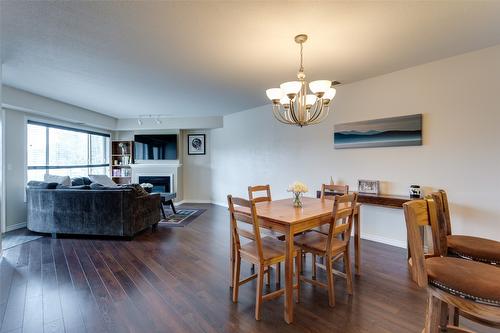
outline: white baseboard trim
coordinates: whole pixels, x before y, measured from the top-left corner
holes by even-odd
[[[404,241],[388,238],[382,236],[376,235],[371,234],[361,233],[361,239],[364,239],[380,243],[397,247],[406,249],[408,244]]]
[[[19,223],[11,225],[7,225],[5,229],[6,229],[5,232],[7,232],[19,229],[24,228],[28,225],[27,224],[26,222],[22,222],[20,223]]]

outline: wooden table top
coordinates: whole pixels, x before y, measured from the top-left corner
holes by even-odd
[[[324,200],[307,197],[302,198],[303,207],[294,207],[292,199],[284,199],[267,202],[256,203],[257,217],[283,224],[294,224],[306,221],[315,218],[332,215],[333,205],[333,200]],[[243,207],[239,207],[236,209],[243,212],[248,209],[243,209]],[[357,208],[361,205],[358,203]]]

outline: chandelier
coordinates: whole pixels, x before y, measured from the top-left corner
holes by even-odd
[[[291,81],[280,84],[280,88],[266,89],[266,96],[272,101],[273,115],[279,121],[285,124],[296,125],[301,127],[316,124],[321,122],[328,116],[330,104],[337,91],[332,86],[332,81],[328,80],[318,80],[307,83],[303,65],[303,45],[307,40],[308,36],[304,34],[295,36],[295,42],[300,44],[300,64],[299,71],[297,75],[298,81]],[[309,86],[310,94],[307,87]],[[337,84],[336,80],[333,84]]]

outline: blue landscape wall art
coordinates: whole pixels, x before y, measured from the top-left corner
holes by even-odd
[[[348,123],[334,125],[334,145],[335,149],[357,148],[382,147],[403,146],[415,146],[422,145],[422,114],[396,117],[372,120]]]

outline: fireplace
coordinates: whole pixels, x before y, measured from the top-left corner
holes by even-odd
[[[172,186],[172,177],[170,176],[139,176],[138,179],[139,183],[149,183],[153,185],[153,187],[152,192],[169,193],[171,192]]]

